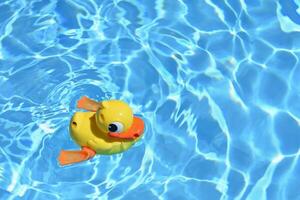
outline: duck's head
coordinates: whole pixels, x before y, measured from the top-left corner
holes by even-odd
[[[96,122],[97,126],[102,132],[107,133],[108,133],[109,136],[117,138],[128,139],[134,139],[139,136],[133,134],[132,130],[133,124],[136,124],[136,120],[133,114],[133,112],[129,105],[122,101],[118,100],[109,100],[105,101],[102,101],[98,110],[96,113]]]

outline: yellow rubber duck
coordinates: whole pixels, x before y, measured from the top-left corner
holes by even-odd
[[[125,102],[118,100],[110,100],[99,102],[92,100],[87,97],[83,97],[77,102],[77,107],[88,111],[90,112],[76,112],[73,116],[70,123],[70,135],[76,143],[82,147],[82,150],[72,151],[68,151],[62,150],[58,158],[60,165],[66,165],[84,161],[90,159],[96,155],[96,154],[109,155],[123,152],[128,149],[141,138],[144,130],[144,123],[142,119],[133,115],[132,109]]]

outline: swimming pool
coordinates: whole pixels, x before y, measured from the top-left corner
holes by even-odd
[[[300,1],[270,0],[142,0],[138,1],[82,0],[7,0],[0,3],[0,199],[124,199],[128,200],[141,199],[206,199],[254,199],[284,199],[293,200],[300,199],[300,164],[299,160],[300,134],[300,5]],[[60,167],[56,160],[60,150],[78,148],[68,135],[69,119],[76,110],[75,103],[83,94],[98,100],[115,98],[127,101],[146,122],[146,131],[142,140],[125,153],[112,156],[99,156],[90,161],[67,167]]]

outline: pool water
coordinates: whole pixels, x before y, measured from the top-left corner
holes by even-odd
[[[142,199],[195,200],[236,199],[259,200],[300,200],[300,64],[300,1],[272,0],[128,0],[1,0],[0,8],[0,199],[52,200],[57,199],[122,199],[129,200]],[[98,100],[111,99],[121,99],[129,103],[136,114],[145,120],[146,130],[143,139],[126,152],[111,156],[98,156],[89,161],[61,168],[56,160],[61,149],[76,149],[80,148],[70,139],[68,127],[71,116],[77,111],[76,100],[85,95]]]

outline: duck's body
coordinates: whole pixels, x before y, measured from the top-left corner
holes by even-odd
[[[73,116],[70,125],[70,133],[72,138],[78,145],[88,147],[94,150],[97,154],[108,155],[113,154],[120,153],[128,149],[136,142],[141,138],[139,137],[133,140],[126,140],[118,138],[110,137],[107,133],[103,132],[97,127],[96,122],[96,112],[76,112]]]
[[[72,151],[61,151],[60,155],[58,159],[61,165],[67,165],[87,160],[95,156],[95,154],[109,155],[124,152],[140,139],[144,129],[144,123],[141,119],[133,115],[131,108],[124,102],[117,100],[112,100],[100,102],[97,102],[87,98],[88,97],[84,97],[78,101],[77,107],[90,111],[91,112],[76,112],[73,116],[70,122],[70,134],[73,139],[83,149]]]

